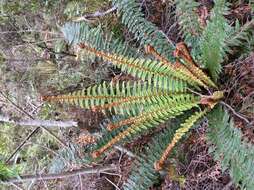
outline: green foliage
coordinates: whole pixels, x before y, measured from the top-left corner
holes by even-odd
[[[161,132],[154,137],[149,144],[145,147],[145,151],[140,154],[133,164],[131,173],[124,185],[123,188],[125,190],[132,190],[137,189],[142,190],[146,190],[150,187],[159,182],[160,176],[159,172],[154,169],[154,163],[158,160],[170,141],[172,140],[174,132],[176,129],[176,125],[169,124],[166,129]]]
[[[129,47],[127,43],[122,42],[122,40],[114,39],[112,34],[107,34],[105,35],[100,26],[92,28],[86,23],[84,22],[69,22],[71,23],[66,23],[61,29],[63,33],[65,38],[69,43],[69,44],[74,45],[78,44],[82,42],[84,43],[85,42],[89,44],[94,48],[100,50],[106,50],[109,52],[123,55],[128,56],[135,56],[136,52]]]
[[[160,177],[159,171],[154,169],[154,163],[159,160],[164,151],[168,146],[168,144],[175,143],[175,137],[180,134],[184,135],[185,133],[186,126],[192,127],[206,112],[197,112],[185,120],[182,118],[177,121],[172,121],[168,124],[167,129],[165,129],[155,136],[151,141],[145,148],[145,152],[142,152],[135,161],[133,165],[133,169],[127,181],[124,185],[124,190],[132,190],[137,189],[142,190],[146,190],[151,187],[159,181]],[[184,122],[181,124],[182,119]],[[187,114],[186,113],[185,118]],[[174,176],[169,176],[172,177]]]
[[[175,60],[172,56],[172,52],[174,48],[173,44],[169,42],[167,38],[163,32],[158,29],[154,24],[148,21],[144,18],[144,14],[141,12],[140,7],[140,3],[139,3],[135,0],[127,0],[129,1],[121,0],[113,0],[113,2],[117,7],[120,14],[122,23],[127,27],[129,31],[133,33],[135,39],[139,41],[142,46],[150,45],[154,47],[156,50],[158,52],[165,57],[166,57],[170,60]]]
[[[15,171],[5,164],[0,161],[0,182],[3,181],[4,181],[12,177],[15,177],[17,175]]]
[[[177,60],[174,65],[169,61],[176,60],[171,56],[175,46],[168,41],[166,36],[153,24],[147,21],[140,9],[140,4],[135,1],[114,0],[113,2],[117,7],[121,17],[121,21],[134,36],[157,60],[146,58],[126,43],[113,39],[112,35],[105,34],[101,26],[93,27],[86,23],[67,23],[62,27],[62,31],[69,44],[75,46],[78,53],[83,52],[87,55],[97,57],[112,64],[123,72],[132,76],[136,81],[121,82],[117,81],[107,82],[84,89],[61,95],[43,97],[44,101],[65,103],[90,109],[112,115],[121,115],[121,117],[106,124],[104,133],[91,148],[92,157],[97,158],[103,154],[115,144],[128,142],[136,138],[148,133],[170,119],[177,119],[189,112],[196,111],[179,125],[165,130],[156,137],[144,153],[139,156],[135,163],[133,172],[124,186],[125,189],[146,189],[152,186],[159,178],[158,172],[168,158],[176,144],[186,135],[193,125],[210,111],[223,97],[223,91],[215,91],[216,86],[202,70],[196,66],[193,58],[188,54],[187,49],[176,48]],[[194,49],[195,55],[199,55],[199,61],[209,72],[214,81],[218,79],[226,53],[231,52],[231,48],[243,45],[249,35],[250,25],[242,27],[237,23],[234,28],[229,25],[225,17],[229,6],[226,0],[216,0],[206,27],[201,28],[196,11],[199,5],[194,1],[176,1],[176,10],[179,15],[180,28],[184,38]],[[217,110],[219,115],[212,114],[211,125],[208,134],[209,138],[217,147],[215,151],[217,157],[223,153],[222,165],[230,169],[235,182],[241,182],[242,187],[250,187],[250,178],[244,171],[240,171],[238,164],[243,164],[243,159],[247,159],[247,152],[242,152],[235,162],[234,156],[235,150],[239,151],[235,145],[243,149],[239,134],[235,136],[232,122],[227,123],[228,119],[228,114]],[[243,166],[252,174],[248,167],[252,161]],[[209,95],[201,95],[206,90]],[[222,130],[233,130],[226,133]],[[228,36],[235,37],[228,40]]]
[[[200,38],[201,32],[202,34],[202,29],[200,25],[198,16],[197,11],[197,9],[199,5],[199,3],[193,0],[177,0],[176,3],[176,13],[180,27],[181,32],[184,39],[187,44],[187,45],[191,46],[195,45]]]
[[[211,143],[215,146],[213,152],[215,159],[219,161],[221,164],[223,171],[228,169],[233,181],[241,187],[241,189],[252,190],[254,186],[253,176],[254,174],[253,166],[254,160],[254,150],[253,145],[244,141],[241,131],[234,126],[233,119],[230,119],[229,114],[220,107],[218,107],[208,115],[209,123],[208,138]]]
[[[237,20],[234,27],[231,27],[227,38],[225,42],[227,47],[227,51],[231,54],[235,54],[238,52],[246,52],[247,56],[253,49],[253,43],[254,25],[254,20],[252,20],[246,23],[242,26],[241,25],[239,21]]]
[[[201,53],[202,61],[204,65],[209,71],[214,81],[218,80],[218,76],[221,71],[221,63],[223,62],[225,54],[225,41],[227,37],[227,27],[228,25],[226,20],[223,15],[227,13],[227,4],[225,0],[216,0],[214,8],[213,7],[211,15],[211,19],[208,23],[202,35],[202,38],[200,44],[200,49]]]

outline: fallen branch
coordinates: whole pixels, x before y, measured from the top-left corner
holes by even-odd
[[[104,12],[97,11],[91,14],[89,14],[79,17],[73,20],[76,22],[84,21],[88,21],[93,18],[100,17],[102,17],[115,11],[117,8],[118,7],[114,6],[113,7]]]
[[[50,130],[43,126],[38,126],[30,133],[14,151],[11,155],[7,160],[6,162],[7,164],[24,145],[32,136],[40,131],[40,129],[43,129],[45,131],[57,141],[65,147],[68,148],[68,147],[64,141],[63,141],[59,138],[52,132]],[[8,101],[20,112],[28,116],[30,119],[35,120],[35,118],[30,114],[23,109],[12,101],[11,99],[2,92],[0,90],[0,95],[6,99]]]
[[[49,128],[57,127],[64,128],[72,127],[76,127],[78,126],[77,122],[73,121],[62,121],[44,120],[39,120],[35,119],[27,120],[20,120],[12,119],[11,117],[5,116],[0,115],[0,122],[10,123],[11,124],[23,126],[39,126],[37,127],[43,126]]]
[[[114,164],[113,166],[106,166],[90,168],[76,169],[78,170],[69,171],[58,174],[45,174],[39,175],[41,174],[31,175],[27,175],[21,176],[18,178],[13,178],[9,179],[4,183],[19,183],[36,180],[39,181],[44,180],[52,180],[61,179],[65,178],[70,177],[87,174],[98,174],[107,171],[113,171],[117,170],[117,168]]]

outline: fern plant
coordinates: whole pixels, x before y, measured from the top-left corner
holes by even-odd
[[[140,10],[140,5],[134,0],[116,0],[112,2],[117,6],[122,23],[133,33],[135,38],[145,47],[146,53],[154,56],[147,59],[141,51],[131,48],[124,42],[113,39],[111,35],[104,35],[100,27],[92,28],[85,23],[68,23],[63,26],[62,30],[67,41],[76,47],[77,51],[83,51],[96,56],[138,79],[134,81],[121,81],[104,82],[86,89],[72,92],[67,94],[52,96],[44,96],[42,100],[50,102],[61,102],[113,115],[121,115],[123,119],[113,121],[106,126],[107,130],[92,148],[91,155],[94,159],[100,157],[114,145],[120,143],[125,143],[150,132],[164,122],[176,118],[183,122],[161,131],[148,146],[149,153],[142,153],[134,164],[138,168],[133,170],[129,179],[124,185],[124,189],[146,189],[150,187],[158,180],[159,172],[163,168],[173,149],[184,137],[186,133],[215,107],[223,98],[223,91],[218,90],[216,82],[222,69],[221,65],[226,55],[226,50],[244,43],[241,38],[244,34],[236,36],[228,45],[225,41],[230,34],[241,31],[230,26],[224,16],[229,6],[224,0],[216,0],[210,20],[205,28],[200,27],[196,21],[197,17],[194,10],[198,5],[193,1],[190,7],[187,1],[176,1],[176,5],[183,33],[187,43],[193,47],[195,52],[192,56],[184,42],[175,45],[154,25],[145,19],[143,14]],[[222,146],[217,141],[215,131],[211,130],[209,139],[217,146]],[[186,21],[190,18],[197,24],[186,26]],[[225,140],[232,142],[236,137],[232,136],[225,136]],[[211,78],[199,67],[204,66],[209,71]],[[234,178],[237,184],[243,179]],[[242,186],[249,187],[248,181]],[[218,119],[222,114],[213,116]],[[253,162],[253,157],[246,157]],[[197,32],[189,34],[188,30]],[[226,163],[226,167],[232,166]],[[224,152],[220,147],[219,151]],[[187,118],[182,118],[189,114]]]

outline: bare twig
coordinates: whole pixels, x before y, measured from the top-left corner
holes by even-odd
[[[68,146],[60,139],[53,133],[50,130],[43,126],[38,126],[40,127],[35,128],[25,139],[15,150],[7,160],[6,162],[9,162],[12,158],[23,146],[26,142],[27,141],[42,128],[44,130],[51,136],[61,144],[65,147],[68,148]],[[0,90],[0,94],[16,108],[22,113],[26,115],[31,119],[34,120],[35,118],[16,104],[8,97],[2,92]]]
[[[73,127],[77,127],[78,125],[78,123],[74,121],[63,121],[45,120],[39,120],[35,119],[27,120],[20,120],[12,119],[11,117],[5,116],[0,115],[0,122],[10,123],[11,124],[23,126],[36,126],[38,127],[43,126],[49,128],[57,127],[64,128]]]
[[[114,183],[109,179],[106,177],[105,178],[106,180],[115,187],[116,190],[120,190],[120,188]]]
[[[79,177],[80,189],[81,190],[83,190],[82,175],[80,173]]]
[[[250,121],[246,118],[235,111],[231,106],[226,103],[222,101],[220,101],[221,104],[225,106],[229,109],[230,109],[230,110],[234,115],[243,120],[247,123],[250,124]]]
[[[127,154],[129,156],[133,158],[137,157],[136,156],[135,154],[123,147],[118,145],[114,145],[114,148],[122,152]]]
[[[102,17],[115,11],[117,8],[118,7],[114,6],[113,7],[103,12],[97,11],[91,14],[89,14],[79,17],[73,20],[76,22],[84,21],[88,21],[93,18],[100,17]]]
[[[40,130],[40,127],[35,128],[20,144],[13,152],[5,162],[7,163],[10,162],[10,161],[16,154],[24,145],[30,138]]]
[[[61,179],[65,178],[70,177],[87,174],[97,174],[106,171],[113,171],[117,170],[117,168],[114,164],[113,166],[106,166],[90,168],[76,169],[78,170],[69,171],[58,174],[48,174],[38,175],[40,174],[32,175],[27,175],[21,176],[18,178],[12,178],[6,181],[6,183],[20,183],[35,180],[39,181],[44,180],[50,180]]]
[[[23,33],[27,32],[28,33],[35,32],[40,33],[44,33],[56,35],[59,35],[59,33],[52,32],[48,31],[34,30],[30,29],[32,30],[19,30],[15,31],[17,30],[11,31],[2,31],[1,30],[0,35],[4,34],[3,35],[7,34],[18,33]]]

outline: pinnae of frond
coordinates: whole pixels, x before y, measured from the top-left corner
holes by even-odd
[[[125,120],[123,120],[115,124],[109,124],[107,127],[108,130],[111,131],[118,128],[123,126],[125,125],[141,123],[152,119],[154,118],[155,113],[160,113],[165,111],[166,109],[169,113],[171,111],[173,112],[175,108],[181,105],[181,103],[173,101],[168,102],[163,105],[159,106],[157,106],[153,108],[147,112],[144,112],[137,116],[132,117]],[[199,101],[195,100],[193,100],[192,103],[193,105],[197,104],[196,105],[200,103]],[[176,109],[175,112],[176,114]]]
[[[127,136],[135,129],[136,125],[131,125],[131,126],[122,132],[120,133],[110,141],[107,144],[101,148],[93,152],[92,151],[92,156],[93,158],[97,158],[104,152],[118,142],[123,139]]]
[[[184,94],[181,92],[170,92],[170,94],[165,92],[155,92],[157,93],[152,93],[148,95],[144,96],[130,96],[120,99],[117,101],[112,102],[104,105],[93,106],[91,109],[94,111],[100,111],[108,109],[115,107],[119,107],[123,105],[124,104],[126,108],[127,104],[139,103],[141,101],[145,101],[149,99],[149,98],[161,96],[173,95],[177,95]]]
[[[186,75],[188,77],[193,81],[194,81],[201,86],[205,88],[207,88],[207,85],[199,79],[182,64],[178,61],[180,60],[176,60],[175,66],[176,64],[179,68],[178,70],[182,71],[182,73]]]
[[[121,106],[122,104],[131,103],[138,101],[142,99],[146,99],[152,97],[152,95],[150,96],[132,96],[121,99],[119,99],[119,101],[112,102],[104,105],[93,106],[91,109],[94,111],[99,111],[109,109],[115,107]]]
[[[168,60],[162,56],[150,45],[146,45],[145,48],[145,50],[147,54],[151,54],[153,56],[158,60],[167,65],[172,66],[170,67],[174,68],[174,65]]]
[[[180,58],[181,58],[186,62],[186,66],[189,71],[200,80],[206,84],[204,85],[207,85],[211,87],[217,88],[217,87],[213,81],[199,68],[195,62],[190,54],[190,53],[185,43],[181,42],[176,45],[176,49],[174,53],[175,57]]]
[[[42,96],[42,101],[55,102],[62,102],[74,100],[81,100],[81,99],[83,100],[88,99],[86,100],[97,99],[107,99],[111,97],[109,96],[101,96],[97,95],[95,96],[81,95],[58,95],[56,96]],[[123,96],[114,96],[115,99],[119,99],[124,97]]]
[[[118,128],[123,126],[126,125],[140,123],[151,118],[153,118],[153,113],[155,112],[149,112],[147,113],[138,115],[140,116],[133,117],[126,119],[114,124],[113,123],[108,125],[107,128],[110,132],[111,131]]]
[[[140,66],[136,64],[131,63],[128,59],[129,58],[119,56],[119,55],[107,53],[108,52],[99,51],[94,48],[91,47],[83,43],[80,43],[79,46],[81,49],[85,49],[87,51],[92,53],[97,56],[107,60],[113,63],[114,65],[119,66],[125,65],[131,68],[133,68],[137,69],[141,71],[144,71],[151,74],[158,75],[163,77],[167,77],[169,75],[162,73],[156,72],[150,69]]]
[[[145,48],[147,53],[149,53],[155,57],[155,58],[168,67],[169,67],[173,70],[178,72],[188,77],[200,85],[204,87],[208,87],[200,80],[190,71],[182,64],[178,61],[175,62],[175,64],[172,63],[168,60],[159,54],[152,46],[148,45]]]
[[[191,128],[197,121],[198,120],[206,114],[210,109],[205,109],[205,110],[201,112],[197,112],[191,116],[183,123],[179,129],[177,129],[171,142],[163,153],[161,157],[158,161],[154,163],[154,168],[157,170],[161,170],[163,166],[165,161],[166,161],[172,150],[179,141]]]

